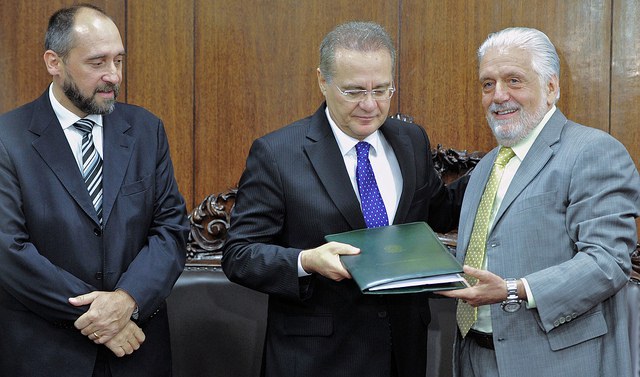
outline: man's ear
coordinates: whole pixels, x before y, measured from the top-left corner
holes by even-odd
[[[546,85],[546,91],[547,105],[551,106],[555,103],[558,96],[559,90],[559,80],[557,76],[553,75],[548,81]]]
[[[46,50],[43,57],[47,70],[51,76],[57,76],[61,74],[62,69],[63,62],[61,57],[55,52],[51,50]]]
[[[326,95],[326,90],[327,82],[323,75],[322,74],[320,68],[317,68],[317,75],[319,87],[324,97],[325,93]]]

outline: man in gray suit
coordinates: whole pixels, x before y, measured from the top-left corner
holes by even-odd
[[[443,294],[458,299],[457,317],[459,330],[454,353],[454,376],[536,376],[631,376],[625,287],[631,270],[630,253],[635,250],[640,181],[635,165],[623,146],[607,133],[571,122],[554,106],[559,97],[559,58],[553,45],[543,32],[526,28],[510,28],[490,35],[478,51],[482,102],[488,122],[499,144],[476,166],[464,198],[458,237],[458,259],[465,264],[465,272],[472,287]]]

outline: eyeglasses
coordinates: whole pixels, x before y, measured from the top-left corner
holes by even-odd
[[[363,90],[365,89],[342,90],[339,86],[335,85],[338,90],[345,100],[349,102],[360,102],[366,100],[368,94],[371,94],[372,99],[379,101],[386,101],[390,100],[396,90],[393,86],[383,89]]]

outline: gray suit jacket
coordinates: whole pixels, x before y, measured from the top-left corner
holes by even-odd
[[[630,254],[636,246],[636,226],[634,218],[638,216],[640,181],[635,165],[624,147],[611,136],[601,131],[571,122],[557,109],[538,137],[517,171],[500,207],[487,241],[488,270],[502,277],[527,278],[537,305],[535,309],[523,309],[511,314],[502,311],[499,304],[491,305],[491,316],[498,368],[501,376],[535,377],[544,376],[631,376],[627,313],[623,288],[628,280],[630,269]],[[463,262],[480,198],[497,152],[497,147],[479,163],[472,175],[463,203],[459,232],[457,258]],[[459,374],[459,359],[454,355],[455,375]],[[455,355],[459,355],[460,344],[458,340]]]

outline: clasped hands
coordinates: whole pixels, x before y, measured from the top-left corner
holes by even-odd
[[[135,302],[129,294],[121,290],[117,290],[113,292],[95,291],[75,297],[69,298],[69,303],[75,306],[82,306],[89,305],[89,309],[74,322],[74,326],[84,335],[97,344],[103,344],[119,357],[130,354],[139,349],[145,339],[145,335],[139,326],[131,320],[131,316],[136,306]]]
[[[350,245],[337,242],[330,242],[313,249],[303,250],[300,255],[301,264],[303,269],[308,273],[317,273],[329,279],[336,281],[340,281],[344,279],[351,279],[351,276],[342,264],[340,260],[340,255],[355,255],[360,253],[360,249]]]

